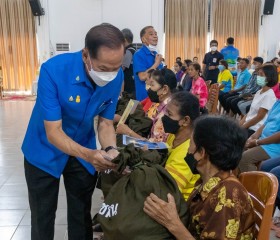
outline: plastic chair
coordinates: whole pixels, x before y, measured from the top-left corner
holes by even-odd
[[[209,90],[208,101],[206,105],[206,106],[208,110],[209,114],[215,114],[217,111],[218,100],[219,92],[219,84],[216,83],[211,85]]]
[[[205,82],[209,93],[209,90],[211,86],[212,80],[208,80],[206,81]]]
[[[233,89],[235,87],[237,80],[237,76],[234,76],[233,79]]]
[[[273,174],[264,172],[256,171],[249,172],[244,172],[239,175],[239,180],[248,191],[253,203],[255,216],[255,220],[256,234],[255,239],[260,240],[269,239],[270,231],[271,221],[274,209],[274,205],[277,193],[278,187],[278,180]]]

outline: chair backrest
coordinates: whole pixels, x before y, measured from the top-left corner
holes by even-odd
[[[217,82],[216,84],[212,84],[210,87],[208,97],[208,101],[206,106],[208,110],[209,113],[211,114],[215,114],[217,111],[218,100],[219,92],[219,85]]]
[[[233,89],[235,87],[237,80],[237,76],[233,76]]]
[[[3,86],[3,79],[2,72],[2,68],[0,65],[0,99],[4,98],[3,97],[3,89],[4,91]]]
[[[256,227],[256,239],[259,240],[269,239],[271,222],[274,208],[274,205],[277,193],[278,187],[278,180],[273,174],[259,171],[253,171],[249,172],[245,172],[240,174],[239,179],[240,181],[247,190],[252,200],[254,208]]]
[[[212,81],[213,80],[209,80],[205,81],[208,91],[209,91]]]

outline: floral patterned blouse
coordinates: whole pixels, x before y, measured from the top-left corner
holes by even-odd
[[[161,104],[157,103],[152,103],[152,104],[149,108],[146,113],[146,116],[153,120],[153,119],[156,115],[157,110],[159,105]]]
[[[254,239],[254,231],[255,227],[253,205],[251,199],[243,185],[238,180],[235,176],[230,174],[231,173],[221,171],[210,179],[204,186],[200,185],[193,191],[187,202],[188,206],[189,216],[187,227],[195,239],[203,239],[230,240],[234,239],[239,240],[249,240]]]
[[[192,84],[191,93],[195,95],[200,95],[199,102],[201,108],[205,107],[206,104],[208,99],[208,91],[207,86],[203,78],[199,77],[198,79],[192,81]]]
[[[164,132],[163,124],[161,120],[162,117],[164,116],[166,107],[168,102],[170,101],[170,98],[167,98],[157,106],[156,110],[151,118],[153,120],[153,124],[150,135],[149,141],[156,142],[166,142],[168,137],[168,134]]]

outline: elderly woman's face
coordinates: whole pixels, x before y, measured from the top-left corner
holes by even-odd
[[[208,161],[204,158],[206,156],[201,152],[205,152],[200,150],[198,152],[197,147],[193,139],[193,134],[190,139],[190,144],[189,148],[188,153],[193,154],[194,159],[198,162],[197,163],[196,168],[199,173],[202,174],[206,171],[205,168],[207,164]]]

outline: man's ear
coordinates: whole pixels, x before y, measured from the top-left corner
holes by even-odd
[[[85,48],[83,48],[82,51],[82,58],[84,63],[86,63],[86,61],[88,57],[89,53],[87,49]]]
[[[146,44],[147,40],[146,42],[146,39],[144,35],[141,39],[142,43]]]

